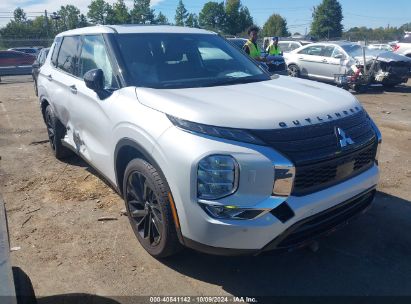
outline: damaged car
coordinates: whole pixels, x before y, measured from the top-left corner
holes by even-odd
[[[286,60],[290,76],[297,77],[305,77],[327,82],[335,83],[337,75],[343,75],[351,77],[357,74],[357,79],[364,79],[364,85],[373,84],[380,84],[391,87],[408,81],[408,77],[411,66],[411,60],[404,56],[389,52],[378,50],[365,49],[365,55],[363,52],[363,47],[354,43],[342,41],[336,42],[324,42],[311,44],[300,48],[284,56]],[[364,57],[366,62],[366,68],[364,71]],[[368,77],[358,77],[365,74]]]

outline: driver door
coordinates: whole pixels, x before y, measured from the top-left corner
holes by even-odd
[[[336,74],[344,74],[346,71],[348,62],[347,57],[343,52],[338,46],[326,46],[324,49],[323,56],[326,60],[323,65],[323,71],[322,75],[326,80],[330,81],[334,81]]]
[[[86,72],[93,69],[102,69],[104,74],[106,89],[114,90],[119,87],[113,75],[112,65],[110,61],[103,36],[99,34],[94,35],[87,35],[82,37],[82,44],[79,58],[78,71],[78,76],[74,85],[76,98],[72,98],[70,107],[72,114],[71,138],[75,147],[79,154],[87,160],[100,171],[107,176],[112,176],[107,165],[110,161],[111,150],[113,149],[113,143],[111,139],[112,125],[109,114],[116,96],[115,92],[107,98],[102,100],[98,96],[94,91],[86,87],[83,77]]]

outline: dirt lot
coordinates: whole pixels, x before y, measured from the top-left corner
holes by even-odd
[[[75,293],[95,294],[107,297],[130,295],[393,295],[411,295],[411,82],[390,92],[375,89],[370,93],[357,96],[382,130],[384,141],[381,156],[381,180],[376,202],[369,212],[348,226],[320,242],[320,249],[316,254],[305,249],[290,253],[238,258],[209,256],[187,250],[177,257],[163,261],[155,260],[146,253],[135,239],[126,217],[119,214],[123,206],[122,199],[96,175],[94,171],[76,156],[62,163],[54,158],[48,145],[46,132],[29,77],[5,77],[0,85],[0,191],[5,200],[10,224],[11,247],[22,247],[12,253],[12,262],[23,269],[31,278],[38,297]],[[97,220],[104,216],[116,217],[116,221],[102,222]]]

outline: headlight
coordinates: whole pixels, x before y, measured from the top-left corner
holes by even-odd
[[[212,155],[204,158],[199,162],[197,170],[197,192],[198,198],[215,200],[229,195],[235,192],[238,186],[239,166],[233,157],[222,155]]]
[[[176,126],[184,130],[192,132],[199,133],[211,136],[216,137],[243,142],[251,143],[260,145],[264,145],[264,142],[259,139],[248,132],[244,130],[231,128],[226,128],[213,126],[191,122],[168,115],[167,116],[170,121]]]

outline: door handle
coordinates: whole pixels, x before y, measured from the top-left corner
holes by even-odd
[[[77,89],[75,85],[71,85],[73,86],[69,86],[71,93],[76,94],[77,94]]]
[[[53,79],[51,74],[50,74],[46,76],[47,80],[52,81]]]
[[[325,59],[322,60],[323,63],[327,63],[327,60]]]

